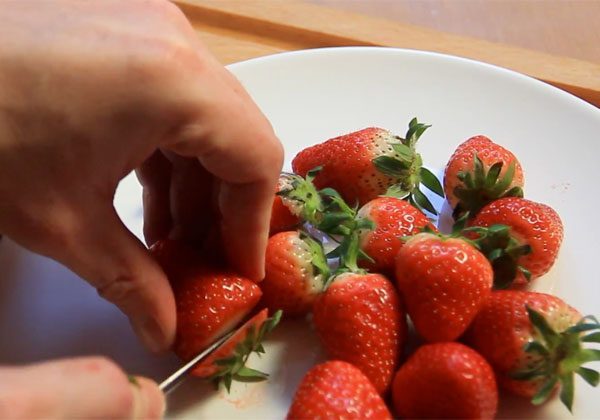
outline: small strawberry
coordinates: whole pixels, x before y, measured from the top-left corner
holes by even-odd
[[[342,270],[352,270],[335,276],[324,293],[317,297],[313,307],[314,322],[318,336],[330,359],[342,360],[354,364],[371,380],[378,392],[384,393],[390,384],[403,347],[407,327],[404,310],[397,292],[389,280],[380,274],[369,274],[359,270],[356,266],[356,256],[358,252],[358,238],[355,234],[346,253],[341,259]]]
[[[596,371],[580,366],[587,362],[600,360],[600,349],[583,349],[582,344],[586,342],[600,342],[600,325],[594,317],[581,317],[578,311],[568,305],[558,297],[537,292],[504,290],[492,292],[470,327],[465,337],[466,341],[486,359],[496,371],[499,385],[514,394],[531,398],[535,405],[545,402],[560,383],[562,387],[560,398],[571,411],[574,392],[574,372],[593,386],[597,386],[600,376]]]
[[[265,278],[260,285],[263,292],[262,302],[272,311],[281,309],[286,316],[296,316],[305,315],[311,311],[314,300],[321,291],[329,275],[329,270],[322,246],[318,241],[301,231],[280,232],[269,239],[266,251],[265,268]]]
[[[283,197],[276,195],[273,202],[272,206],[269,231],[269,237],[280,232],[290,230],[295,228],[301,224],[301,219],[296,215],[292,211],[286,204]]]
[[[360,240],[360,247],[375,262],[364,261],[361,265],[373,272],[393,273],[395,265],[395,257],[403,244],[402,237],[409,236],[417,233],[427,226],[432,230],[436,229],[422,212],[404,200],[393,197],[379,197],[367,203],[359,210],[358,216],[372,221],[376,225],[374,230],[365,229],[361,231]]]
[[[192,275],[182,278],[172,283],[174,292],[177,310],[177,329],[174,350],[177,355],[184,360],[189,360],[220,337],[234,328],[242,319],[246,317],[258,302],[262,294],[259,286],[250,280],[222,270],[205,267]]]
[[[475,216],[482,207],[496,199],[509,196],[523,196],[524,181],[522,168],[516,157],[508,150],[492,141],[487,137],[480,135],[471,138],[459,145],[447,164],[444,175],[444,191],[450,205],[454,210],[454,214],[457,218],[468,212],[470,218]]]
[[[396,373],[393,384],[392,397],[396,413],[403,418],[462,418],[493,419],[496,413],[498,402],[498,393],[493,370],[483,357],[465,345],[453,342],[427,344],[417,349]]]
[[[458,338],[466,329],[491,292],[493,277],[492,267],[484,255],[473,246],[463,239],[441,236],[430,233],[420,233],[407,241],[401,248],[396,259],[396,278],[398,287],[404,299],[408,313],[418,333],[428,342],[452,341]]]
[[[422,166],[422,159],[415,149],[417,140],[429,126],[417,122],[416,118],[411,121],[405,138],[399,137],[384,129],[372,127],[331,139],[303,150],[293,159],[292,166],[296,174],[304,175],[313,168],[319,166],[323,168],[316,176],[314,182],[318,188],[330,187],[336,189],[349,203],[362,205],[391,189],[395,196],[408,199],[413,203],[435,214],[435,209],[429,200],[418,188],[421,183],[439,195],[443,195],[443,190],[435,175]]]
[[[491,261],[495,272],[495,288],[505,288],[513,284],[523,284],[531,279],[535,279],[548,272],[556,260],[563,238],[563,226],[559,215],[549,206],[518,197],[510,197],[497,200],[485,206],[470,223],[472,227],[465,230],[473,232],[479,236],[478,245]]]
[[[273,330],[281,318],[281,311],[276,312],[271,318],[267,318],[268,310],[264,309],[255,315],[243,325],[229,338],[192,371],[193,375],[214,380],[215,382],[224,384],[225,388],[229,391],[233,380],[244,381],[260,381],[268,378],[268,374],[251,368],[246,365],[251,353],[264,354],[265,352],[262,342],[266,334]]]
[[[370,419],[383,420],[392,419],[390,412],[370,381],[358,368],[346,362],[340,361],[329,361],[314,367],[305,375],[296,392],[287,416],[287,420],[314,419],[353,419],[357,420]]]
[[[283,231],[292,230],[303,222],[306,221],[313,223],[318,223],[319,213],[323,211],[323,204],[320,195],[312,181],[321,168],[314,168],[307,172],[305,179],[297,175],[288,173],[282,173],[279,178],[276,195],[273,202],[270,226],[270,235]]]

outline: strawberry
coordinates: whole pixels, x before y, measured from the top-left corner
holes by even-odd
[[[598,373],[581,365],[589,361],[600,360],[600,350],[582,348],[582,342],[600,342],[600,325],[594,317],[581,317],[578,311],[571,307],[559,298],[548,294],[525,291],[504,290],[493,292],[483,306],[467,332],[464,340],[487,359],[496,372],[499,385],[511,393],[530,398],[534,404],[542,404],[561,383],[561,400],[571,410],[574,392],[573,377],[575,372],[592,385],[597,386],[599,379]]]
[[[232,380],[249,381],[266,380],[269,375],[246,366],[249,357],[254,351],[258,354],[265,353],[262,343],[264,337],[278,325],[282,312],[276,312],[272,318],[267,318],[268,310],[264,309],[255,315],[239,328],[235,333],[216,349],[201,363],[192,371],[193,375],[214,380],[223,383],[229,392]]]
[[[450,158],[445,169],[444,178],[444,191],[450,205],[454,210],[454,214],[457,218],[467,213],[471,217],[475,216],[482,207],[496,199],[509,196],[523,196],[524,181],[522,168],[516,157],[507,149],[491,141],[488,137],[480,135],[470,138],[459,146]]]
[[[512,284],[523,284],[531,279],[535,279],[548,272],[556,260],[563,237],[563,226],[558,214],[549,206],[521,198],[511,197],[497,200],[485,206],[471,222],[472,228],[465,229],[480,235],[478,242],[482,250],[491,259],[495,273],[495,287],[504,289]]]
[[[276,195],[273,202],[272,206],[269,231],[269,237],[277,233],[295,228],[301,224],[301,219],[296,215],[292,211],[286,204],[283,197]]]
[[[464,239],[436,235],[431,233],[420,233],[407,241],[401,248],[396,259],[396,278],[398,287],[404,299],[408,313],[418,333],[428,342],[452,341],[458,338],[466,329],[490,293],[493,281],[493,273],[492,268],[486,257]]]
[[[425,345],[417,349],[396,373],[393,384],[392,397],[396,413],[403,418],[468,418],[491,419],[495,416],[498,403],[498,393],[493,370],[484,358],[475,351],[460,343],[446,342]]]
[[[359,210],[358,216],[372,221],[376,226],[374,230],[361,230],[360,241],[361,248],[374,262],[365,261],[362,265],[373,272],[393,273],[395,265],[395,259],[396,255],[403,244],[401,238],[418,233],[427,225],[432,231],[436,229],[422,212],[407,202],[394,197],[379,197],[367,203]]]
[[[317,217],[317,213],[323,210],[323,205],[321,201],[321,197],[312,182],[316,174],[321,168],[316,168],[307,172],[305,179],[297,175],[288,173],[282,173],[279,178],[276,195],[273,202],[270,226],[270,235],[283,231],[291,230],[300,225],[303,221],[307,221],[315,223]]]
[[[232,273],[207,267],[205,267],[194,274],[172,282],[177,309],[177,327],[174,351],[182,359],[189,360],[217,339],[233,329],[242,319],[248,315],[260,299],[262,293],[258,285],[250,280]]]
[[[324,284],[329,275],[329,270],[324,252],[321,244],[304,232],[298,231],[291,231],[278,233],[269,239],[266,251],[265,270],[265,278],[260,285],[263,293],[263,304],[273,311],[281,308],[286,316],[296,316],[308,314],[316,297],[323,289]]]
[[[401,353],[407,328],[404,312],[398,295],[392,284],[383,275],[349,272],[338,275],[323,294],[316,298],[313,311],[314,322],[318,336],[330,359],[342,360],[354,364],[371,380],[378,392],[384,393],[390,384]]]
[[[319,188],[330,187],[336,189],[346,201],[362,205],[391,189],[395,196],[408,199],[413,203],[435,214],[435,208],[419,188],[420,183],[442,196],[443,190],[435,175],[422,166],[422,159],[415,149],[417,140],[429,126],[418,122],[416,118],[411,121],[405,138],[401,138],[382,128],[371,127],[331,139],[303,150],[293,159],[292,166],[295,173],[304,175],[313,168],[320,166],[322,170],[315,176],[314,183]]]
[[[348,363],[341,361],[329,361],[312,368],[303,378],[296,392],[287,416],[287,420],[314,419],[375,419],[379,420],[392,419],[390,412],[370,381],[359,369]]]

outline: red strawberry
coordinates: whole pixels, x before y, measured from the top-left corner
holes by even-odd
[[[494,291],[480,311],[470,327],[465,337],[467,342],[485,358],[496,371],[499,384],[512,393],[531,398],[534,404],[539,404],[545,401],[559,384],[562,384],[561,400],[571,409],[573,397],[573,374],[577,373],[595,387],[598,383],[598,373],[580,366],[589,361],[600,360],[600,350],[585,349],[580,345],[584,342],[600,342],[600,324],[592,317],[582,318],[578,311],[568,305],[559,298],[551,295],[526,291]],[[582,332],[596,331],[583,336]]]
[[[396,261],[396,280],[407,307],[407,311],[418,333],[426,340],[431,342],[452,341],[458,338],[466,329],[490,293],[493,281],[493,271],[486,257],[470,244],[460,238],[444,237],[429,233],[421,233],[408,240],[399,251]]]
[[[254,351],[258,354],[264,353],[262,342],[264,336],[272,330],[279,323],[281,312],[275,313],[273,317],[267,319],[268,310],[264,309],[251,318],[192,371],[193,375],[223,382],[228,392],[233,380],[265,380],[269,375],[246,366],[249,357]]]
[[[316,296],[323,290],[324,284],[329,275],[327,261],[320,243],[303,232],[293,231],[278,233],[270,238],[266,249],[265,278],[260,286],[263,292],[263,302],[272,312],[280,308],[286,316],[296,316],[309,314]]]
[[[283,197],[276,195],[273,202],[271,214],[269,233],[270,236],[280,232],[292,229],[300,225],[301,219],[296,215],[291,212],[290,208],[286,204]]]
[[[511,197],[497,200],[485,206],[470,224],[477,227],[490,227],[496,225],[506,225],[509,229],[503,229],[498,226],[491,230],[466,229],[479,232],[482,251],[488,255],[492,255],[492,262],[496,273],[495,286],[499,288],[505,288],[512,283],[521,284],[525,283],[530,279],[535,279],[548,272],[556,260],[563,238],[563,226],[558,214],[549,206],[521,198]]]
[[[369,419],[385,420],[392,417],[384,402],[366,376],[357,367],[342,361],[329,361],[314,367],[305,375],[297,390],[287,416],[287,420],[314,419],[354,419],[358,420]]]
[[[250,280],[231,273],[209,268],[205,268],[193,275],[180,279],[173,283],[177,312],[177,331],[174,351],[182,359],[189,360],[221,336],[233,329],[242,319],[248,315],[260,299],[262,293],[258,285]]]
[[[303,150],[293,159],[292,166],[296,174],[304,175],[314,167],[323,167],[313,181],[318,188],[330,187],[336,189],[346,201],[362,205],[386,192],[392,185],[396,196],[407,197],[432,212],[436,211],[423,193],[418,188],[420,182],[428,188],[443,195],[441,186],[433,174],[422,166],[421,156],[415,151],[416,141],[429,126],[419,123],[414,118],[410,123],[405,139],[394,135],[388,131],[380,128],[372,127],[331,139]]]
[[[317,333],[330,359],[344,360],[355,365],[371,380],[378,392],[384,393],[390,385],[403,346],[406,329],[405,315],[395,288],[384,276],[377,274],[345,273],[336,277],[326,291],[315,300],[313,314]]]
[[[274,199],[270,224],[270,235],[283,231],[292,230],[303,222],[307,221],[313,224],[319,224],[324,208],[321,196],[314,185],[312,181],[321,168],[313,168],[306,173],[306,179],[294,174],[282,173],[279,178],[276,195]]]
[[[374,230],[361,230],[360,241],[361,249],[375,262],[364,261],[363,266],[374,272],[394,273],[396,255],[403,244],[401,238],[415,234],[427,225],[432,231],[436,229],[422,212],[407,202],[393,197],[379,197],[367,203],[359,210],[358,216],[373,221],[376,226]]]
[[[447,164],[444,176],[444,189],[448,202],[455,211],[455,216],[459,216],[468,211],[472,218],[483,206],[496,199],[508,196],[522,196],[524,183],[523,172],[520,164],[516,157],[508,150],[493,142],[487,137],[480,135],[471,138],[459,145]]]
[[[460,343],[449,342],[423,345],[401,366],[394,379],[392,397],[396,412],[401,418],[462,418],[493,419],[496,413],[498,402],[497,388],[493,370],[483,357],[473,350]]]

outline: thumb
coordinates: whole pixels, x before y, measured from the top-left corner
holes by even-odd
[[[85,279],[96,288],[101,296],[118,306],[129,318],[136,333],[150,350],[157,352],[167,350],[174,340],[176,324],[176,313],[173,293],[165,274],[149,253],[145,246],[125,227],[112,206],[105,210],[95,207],[92,211],[79,213],[86,215],[77,225],[81,227],[81,232],[76,232],[72,243],[59,259]]]
[[[148,379],[139,377],[131,382],[125,373],[112,361],[101,357],[84,357],[86,358],[66,359],[18,367],[0,367],[0,418],[21,418],[25,419],[36,418],[158,418],[162,415],[165,405],[164,397],[154,382]]]

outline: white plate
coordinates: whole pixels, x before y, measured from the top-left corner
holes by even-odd
[[[564,92],[520,74],[469,60],[423,52],[374,48],[339,48],[294,52],[252,60],[230,66],[272,122],[286,149],[286,167],[301,148],[340,134],[369,126],[380,126],[402,134],[412,116],[434,125],[423,137],[419,146],[427,166],[441,170],[454,148],[465,139],[476,134],[485,134],[515,152],[526,172],[526,194],[529,198],[549,204],[559,212],[565,224],[565,240],[558,262],[551,272],[536,283],[537,290],[555,293],[584,312],[599,314],[600,276],[596,261],[600,228],[594,215],[600,203],[595,164],[600,154],[600,110]],[[115,308],[99,299],[93,290],[56,263],[27,252],[5,239],[0,245],[0,362],[17,363],[71,355],[104,354],[114,358],[129,371],[161,379],[178,364],[174,357],[153,357],[143,350],[133,336],[126,320]],[[267,345],[268,356],[253,363],[271,373],[273,378],[266,383],[235,386],[232,395],[216,392],[197,380],[188,380],[169,400],[171,417],[279,419],[284,417],[296,386],[304,372],[322,356],[312,332],[301,321],[281,327]],[[120,186],[115,203],[126,224],[137,234],[141,234],[140,187],[131,175]],[[567,418],[570,414],[555,400],[537,409],[523,401],[511,398],[502,400],[500,411],[501,417]],[[600,414],[600,393],[578,380],[574,412],[576,418],[593,418]]]

